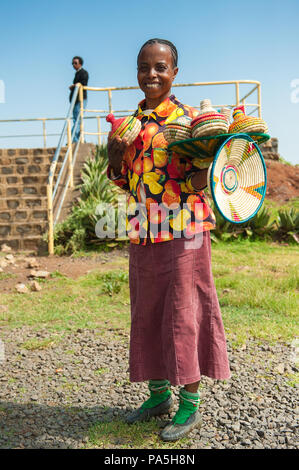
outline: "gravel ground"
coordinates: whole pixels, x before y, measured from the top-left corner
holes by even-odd
[[[103,421],[122,418],[147,397],[147,384],[130,384],[128,378],[128,334],[118,331],[118,339],[112,331],[103,336],[96,330],[79,330],[75,332],[50,334],[47,330],[35,331],[28,327],[12,330],[2,329],[1,336],[4,346],[4,358],[0,363],[0,448],[83,448],[88,444],[87,431],[93,424]],[[294,382],[294,374],[299,372],[296,363],[296,351],[292,345],[282,344],[271,345],[251,340],[245,346],[235,350],[228,344],[232,378],[226,382],[216,381],[203,376],[201,386],[203,424],[200,430],[193,430],[189,448],[251,448],[298,448],[298,418],[299,414],[298,387]],[[54,342],[43,349],[26,349],[31,341],[45,341],[51,337]],[[177,386],[173,392],[179,392]]]

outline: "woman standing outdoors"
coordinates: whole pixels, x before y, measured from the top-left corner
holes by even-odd
[[[129,271],[131,306],[130,365],[130,382],[148,381],[150,397],[127,417],[127,422],[131,424],[168,412],[174,407],[170,385],[180,385],[179,402],[173,420],[161,431],[161,438],[166,441],[173,441],[182,437],[201,424],[199,386],[201,374],[216,379],[228,379],[230,375],[225,336],[218,300],[211,270],[211,246],[209,230],[215,228],[215,218],[206,201],[203,190],[206,186],[207,171],[198,169],[188,158],[176,155],[169,158],[163,132],[166,119],[172,115],[184,115],[192,118],[199,114],[196,110],[180,103],[171,92],[171,86],[177,74],[177,50],[171,42],[160,39],[151,39],[141,47],[137,60],[139,85],[145,96],[144,100],[140,102],[135,115],[141,122],[141,131],[135,142],[129,147],[125,138],[116,137],[108,140],[108,177],[116,184],[128,192],[127,230],[130,241],[130,256]],[[160,228],[167,219],[168,225],[166,230]],[[140,207],[145,208],[140,219]]]

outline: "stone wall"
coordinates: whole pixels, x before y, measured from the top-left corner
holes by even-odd
[[[47,208],[46,187],[50,163],[55,152],[55,148],[41,149],[0,149],[0,244],[5,243],[16,250],[29,250],[36,249],[40,243],[43,235],[47,229]]]
[[[278,139],[276,138],[271,138],[266,142],[260,145],[260,148],[264,158],[270,160],[279,160],[278,145]]]

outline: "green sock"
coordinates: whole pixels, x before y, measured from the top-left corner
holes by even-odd
[[[167,399],[171,394],[170,386],[170,382],[167,380],[150,380],[148,386],[148,387],[150,391],[150,398],[143,403],[141,407],[143,409],[151,408],[156,406]]]
[[[188,392],[182,387],[179,394],[180,401],[179,408],[172,421],[176,424],[184,424],[191,414],[192,414],[198,410],[200,402],[200,396],[198,392],[194,393]]]

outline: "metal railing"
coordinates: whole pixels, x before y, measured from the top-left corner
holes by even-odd
[[[138,86],[122,87],[98,87],[82,86],[79,91],[81,123],[80,130],[80,138],[83,143],[86,135],[97,135],[100,143],[101,143],[101,136],[107,134],[107,132],[101,132],[100,118],[105,118],[108,113],[120,113],[123,115],[134,112],[137,109],[114,110],[112,104],[112,92],[115,91],[140,90]],[[262,113],[261,96],[261,84],[259,81],[247,80],[237,80],[233,81],[224,81],[202,82],[198,82],[182,84],[173,84],[172,87],[210,86],[227,85],[234,85],[235,99],[234,103],[213,104],[214,108],[228,107],[233,108],[242,104],[254,108],[247,114],[250,115],[257,111],[259,117],[261,118]],[[107,93],[108,101],[108,109],[84,109],[83,102],[83,90]],[[84,113],[88,113],[97,113],[98,128],[98,132],[88,132],[84,130]],[[253,87],[250,91],[240,98],[240,85],[244,84],[249,85],[253,85]],[[251,103],[245,102],[247,98],[257,91],[257,103]],[[191,105],[195,108],[199,108],[199,105]]]

